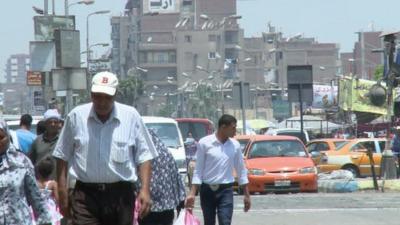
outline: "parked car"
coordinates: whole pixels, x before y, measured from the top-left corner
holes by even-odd
[[[246,148],[248,143],[251,141],[252,137],[255,137],[255,135],[237,135],[234,137],[240,144],[240,145],[243,155],[244,153],[244,152]]]
[[[203,137],[213,133],[214,131],[214,126],[213,122],[207,119],[203,118],[177,118],[175,119],[178,123],[178,125],[181,132],[184,140],[186,140],[189,133],[191,133],[193,138],[197,141]]]
[[[186,175],[187,171],[186,158],[183,139],[180,131],[178,127],[178,123],[174,119],[170,118],[161,117],[143,116],[143,120],[145,124],[148,129],[152,129],[162,141],[166,145],[173,156],[176,162],[178,167],[181,174]]]
[[[250,140],[245,150],[245,163],[248,170],[249,186],[250,193],[257,192],[317,192],[317,170],[310,156],[301,140],[292,136],[285,136],[255,135]]]
[[[16,131],[17,130],[20,128],[20,120],[10,120],[6,121],[7,124],[9,129],[12,130]],[[34,133],[36,133],[36,127],[38,123],[43,117],[39,118],[33,118],[31,127],[30,131]]]
[[[328,151],[333,151],[339,148],[345,144],[349,142],[349,140],[337,138],[325,138],[321,139],[314,139],[307,143],[306,147],[308,151],[311,155],[315,164],[317,165],[319,163],[321,155],[321,152]]]
[[[276,129],[269,129],[266,134],[269,135],[282,135],[293,136],[298,138],[305,144],[306,144],[310,141],[310,137],[308,131],[305,129],[303,129],[303,133],[300,132],[302,131],[298,128],[280,128]]]
[[[367,152],[371,150],[373,158],[375,173],[378,174],[380,173],[380,168],[382,153],[385,147],[386,139],[384,138],[361,138],[357,139],[353,139],[335,151],[330,151],[322,152],[320,161],[318,165],[319,172],[331,172],[335,170],[344,169],[352,172],[355,177],[360,177],[369,176],[372,174],[371,167],[371,162]]]

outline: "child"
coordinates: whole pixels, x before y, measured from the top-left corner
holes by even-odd
[[[50,175],[51,175],[54,168],[54,163],[50,157],[47,157],[40,161],[39,161],[35,168],[37,182],[43,196],[46,200],[47,207],[51,216],[53,225],[59,225],[61,220],[62,216],[59,212],[57,204],[58,202],[58,195],[57,182],[49,179]]]

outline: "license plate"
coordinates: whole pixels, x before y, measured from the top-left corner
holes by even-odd
[[[290,186],[291,182],[290,180],[276,180],[274,184],[276,185],[274,186],[280,186],[278,187],[285,186]]]

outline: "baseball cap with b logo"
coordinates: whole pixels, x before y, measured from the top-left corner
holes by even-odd
[[[108,72],[99,72],[93,77],[92,82],[91,92],[96,93],[102,93],[113,96],[115,95],[117,86],[118,86],[118,79],[116,75],[112,73]]]

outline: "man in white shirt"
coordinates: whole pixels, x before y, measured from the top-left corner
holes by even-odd
[[[205,225],[215,225],[217,212],[218,214],[218,225],[231,225],[233,210],[233,190],[232,186],[234,181],[233,170],[236,170],[239,185],[241,185],[244,192],[244,211],[247,212],[250,208],[251,204],[250,197],[247,185],[248,184],[247,171],[245,167],[239,142],[232,138],[236,132],[236,125],[237,121],[235,117],[226,114],[221,116],[218,122],[218,128],[217,132],[203,138],[199,142],[196,157],[196,165],[193,177],[191,190],[186,200],[185,208],[193,209],[195,200],[195,194],[199,189],[200,193],[201,208],[203,212],[204,222]]]
[[[142,185],[138,197],[141,203],[140,216],[145,216],[149,211],[151,206],[149,184],[151,173],[151,167],[150,160],[157,156],[153,143],[140,115],[135,108],[114,101],[119,79],[113,74],[108,72],[100,72],[92,78],[91,96],[92,102],[74,108],[67,116],[53,154],[57,159],[57,179],[59,187],[59,198],[61,211],[67,218],[69,212],[66,177],[68,172],[76,181],[75,189],[72,196],[72,221],[74,225],[88,224],[97,225],[106,225],[110,224],[121,225],[132,225],[135,196],[135,183],[140,175]]]

